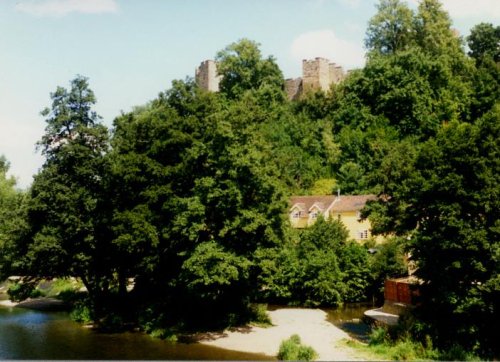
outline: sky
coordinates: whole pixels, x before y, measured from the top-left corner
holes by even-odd
[[[115,117],[155,98],[160,92],[170,88],[172,80],[194,76],[195,69],[204,59],[213,59],[218,51],[244,37],[257,41],[264,56],[273,55],[287,79],[301,76],[301,60],[324,56],[348,69],[364,66],[364,54],[363,41],[368,21],[375,14],[377,0],[0,0],[0,155],[4,155],[11,164],[9,174],[17,179],[19,188],[27,188],[43,163],[43,157],[36,151],[35,144],[44,134],[45,122],[39,111],[51,106],[50,95],[58,86],[69,87],[69,81],[79,75],[87,76],[97,99],[95,108],[105,125],[111,126]],[[450,14],[455,28],[464,36],[468,35],[471,27],[481,22],[500,23],[500,0],[442,0],[443,6]],[[418,0],[408,0],[410,7],[415,8]]]

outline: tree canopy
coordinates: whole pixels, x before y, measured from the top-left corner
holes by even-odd
[[[221,79],[220,92],[212,93],[200,89],[192,79],[173,81],[171,87],[146,104],[118,116],[109,131],[94,110],[96,99],[86,78],[77,75],[68,89],[59,86],[51,96],[52,106],[43,111],[47,129],[38,146],[46,160],[27,194],[16,190],[14,180],[6,176],[8,162],[0,157],[0,274],[19,273],[36,277],[77,276],[83,280],[90,294],[87,302],[97,323],[118,321],[135,323],[147,330],[174,326],[178,328],[221,327],[245,322],[251,312],[250,303],[262,301],[317,306],[335,306],[380,295],[384,277],[406,275],[405,251],[417,267],[416,275],[423,281],[421,305],[415,311],[414,337],[425,339],[428,334],[439,348],[453,348],[454,342],[485,357],[499,356],[494,334],[498,300],[499,181],[500,69],[498,63],[498,27],[482,23],[473,28],[468,40],[470,51],[467,55],[449,17],[438,0],[422,0],[415,12],[398,0],[381,0],[366,33],[367,63],[362,69],[355,70],[328,92],[311,92],[298,100],[288,101],[283,91],[283,76],[273,57],[263,58],[257,42],[243,38],[218,52],[216,58]],[[383,245],[353,242],[340,222],[320,219],[310,228],[295,231],[286,220],[288,196],[315,193],[331,194],[340,189],[342,193],[374,193],[380,197],[362,212],[371,221],[373,233],[390,236]]]

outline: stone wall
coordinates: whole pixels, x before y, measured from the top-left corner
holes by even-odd
[[[302,86],[302,78],[296,78],[294,79],[286,79],[285,82],[285,91],[289,100],[298,100],[303,91]]]
[[[217,92],[219,91],[219,85],[221,76],[217,75],[217,64],[212,60],[204,60],[200,65],[195,72],[195,81],[199,87],[208,91]]]
[[[302,69],[303,91],[306,92],[313,90],[319,90],[327,91],[329,87],[330,83],[329,68],[329,61],[324,58],[316,58],[313,60],[303,60],[302,65]]]
[[[303,94],[311,91],[320,90],[327,92],[330,88],[332,84],[337,84],[345,78],[346,74],[341,66],[334,63],[330,63],[328,59],[318,57],[312,60],[303,60],[302,65],[302,78],[288,79],[285,82],[285,89],[288,99],[293,100],[299,99]],[[212,60],[204,60],[196,70],[195,75],[196,82],[200,88],[210,91],[215,92],[219,91],[219,85],[221,76],[217,75],[217,64]]]

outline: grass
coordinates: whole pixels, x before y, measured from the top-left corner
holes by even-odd
[[[354,340],[343,340],[341,344],[354,349],[361,354],[367,359],[376,360],[443,360],[447,361],[451,360],[468,361],[480,360],[477,356],[469,353],[459,346],[455,346],[449,350],[443,351],[437,349],[433,347],[429,337],[424,343],[412,340],[408,337],[401,337],[395,340],[391,339],[387,331],[383,328],[375,328],[370,335],[370,342],[367,344]]]
[[[56,297],[54,298],[63,297],[60,299],[64,299],[65,295],[76,292],[84,285],[77,280],[73,278],[59,278],[49,281],[42,281],[37,288],[42,290],[44,295],[48,297]]]

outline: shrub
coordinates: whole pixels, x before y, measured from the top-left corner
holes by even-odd
[[[151,337],[166,340],[173,343],[177,342],[178,338],[176,334],[175,334],[173,330],[164,328],[158,328],[151,331],[150,334]]]
[[[86,303],[82,302],[77,302],[79,303],[76,303],[73,309],[70,314],[71,319],[77,322],[83,323],[86,324],[92,323],[93,319],[92,312],[88,305]]]
[[[19,282],[10,286],[7,292],[9,296],[12,301],[19,302],[31,297],[31,298],[35,298],[43,295],[41,291],[36,288],[35,284],[31,283],[19,283]]]
[[[277,357],[280,360],[298,360],[309,361],[314,360],[318,356],[316,352],[312,347],[303,345],[301,343],[300,337],[294,333],[289,339],[285,340],[280,344],[279,351]]]
[[[369,345],[377,345],[386,343],[389,339],[389,335],[387,329],[386,329],[382,327],[379,327],[372,330],[369,337]]]
[[[268,326],[272,325],[270,318],[267,312],[267,305],[265,304],[255,304],[250,307],[251,319],[252,323],[259,326]]]

